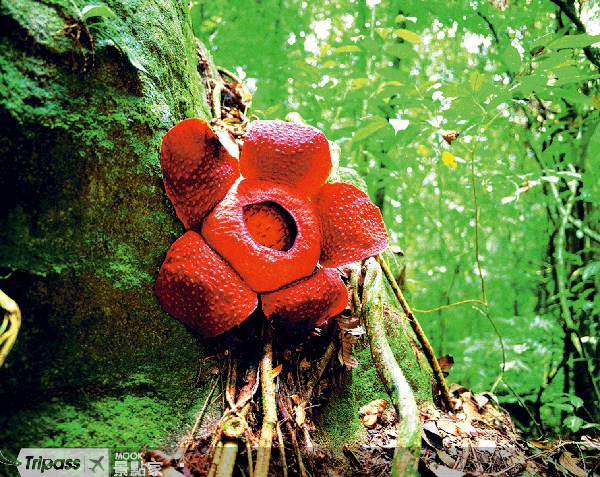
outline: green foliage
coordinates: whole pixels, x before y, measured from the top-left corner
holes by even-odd
[[[109,19],[118,19],[117,15],[106,5],[86,5],[80,12],[81,18],[89,29],[97,34],[99,40],[105,45],[115,46],[128,60],[130,64],[140,71],[149,74],[145,67],[141,63],[136,50],[129,48],[126,44],[117,28],[110,23]]]
[[[528,406],[524,427],[550,429],[558,433],[581,432],[598,419],[599,404],[593,390],[598,386],[599,294],[600,277],[598,233],[600,192],[599,72],[591,46],[600,39],[592,33],[600,21],[598,12],[581,3],[584,22],[577,26],[549,0],[528,0],[505,8],[493,0],[408,2],[311,2],[270,0],[259,2],[192,2],[191,10],[195,33],[211,48],[217,62],[241,74],[255,91],[253,112],[262,118],[283,117],[297,111],[307,122],[321,128],[341,148],[340,166],[355,170],[364,180],[382,211],[393,243],[405,249],[408,267],[406,290],[416,310],[427,310],[465,300],[487,301],[488,307],[471,303],[419,315],[439,355],[453,353],[456,362],[449,379],[482,391],[494,387],[502,402],[512,407]],[[461,133],[450,145],[441,137],[447,129]],[[487,315],[503,337],[506,363],[497,337]],[[572,346],[581,341],[584,358]]]

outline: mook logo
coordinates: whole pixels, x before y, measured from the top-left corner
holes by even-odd
[[[110,477],[109,449],[99,448],[24,448],[19,452],[17,469],[22,477]]]

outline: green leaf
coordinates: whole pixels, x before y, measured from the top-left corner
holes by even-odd
[[[503,57],[503,61],[510,71],[516,72],[520,70],[521,66],[521,57],[519,53],[516,48],[510,46],[506,48]]]
[[[388,43],[384,46],[383,50],[385,53],[396,57],[402,59],[411,59],[418,58],[418,54],[411,45],[404,43]]]
[[[117,18],[116,14],[106,5],[87,5],[81,10],[81,14],[84,21],[88,20],[90,18],[94,17]]]
[[[475,92],[479,91],[483,85],[485,78],[485,76],[478,71],[476,69],[470,76],[469,80],[471,87],[471,89]]]
[[[587,280],[591,277],[598,275],[600,271],[600,262],[596,261],[590,263],[586,266],[583,268],[582,277],[583,281]]]
[[[553,88],[550,90],[552,94],[559,97],[563,99],[567,102],[573,104],[581,104],[590,106],[594,106],[591,98],[577,91],[569,90],[561,88]]]
[[[376,132],[389,125],[388,121],[384,118],[380,117],[374,117],[369,119],[369,123],[365,126],[355,131],[353,137],[353,141],[357,142],[365,139],[376,133]]]
[[[583,48],[591,45],[595,43],[600,42],[600,35],[579,34],[577,35],[567,35],[557,39],[550,43],[548,46],[555,49],[566,48]]]
[[[524,76],[520,78],[520,83],[516,89],[520,91],[523,96],[528,97],[532,92],[541,90],[546,87],[547,79],[546,75],[532,74],[534,75]]]
[[[567,427],[573,432],[577,432],[582,427],[584,423],[583,419],[580,418],[576,416],[568,416],[568,417],[564,419],[563,424]]]
[[[342,46],[335,49],[333,53],[341,53],[356,52],[360,52],[361,48],[356,45],[345,45],[347,46]]]
[[[111,38],[115,45],[120,50],[122,54],[126,56],[131,65],[137,69],[147,74],[150,74],[146,69],[141,63],[137,55],[134,51],[127,47],[123,41],[119,41],[114,38]]]
[[[348,91],[353,91],[361,89],[373,83],[372,82],[369,78],[351,78],[348,83]]]
[[[394,31],[394,34],[400,38],[411,43],[416,44],[420,43],[422,41],[421,40],[418,34],[412,31],[404,29],[399,29]]]
[[[581,408],[584,404],[584,401],[579,397],[575,395],[569,395],[569,402],[577,409]]]

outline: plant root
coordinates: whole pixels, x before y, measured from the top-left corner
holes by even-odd
[[[380,254],[375,257],[382,270],[405,314],[413,330],[432,369],[434,377],[440,393],[441,403],[447,411],[452,412],[454,408],[447,385],[438,361],[426,335],[423,330],[420,324],[412,312],[384,257]]]
[[[274,429],[277,422],[276,403],[276,397],[273,370],[273,357],[272,330],[270,324],[266,322],[265,327],[265,339],[264,354],[260,365],[261,375],[262,398],[263,412],[263,420],[257,454],[254,477],[267,477],[269,469]]]
[[[414,395],[397,362],[387,339],[384,324],[383,291],[383,276],[381,268],[375,260],[369,259],[366,263],[366,274],[364,279],[363,294],[362,315],[373,360],[379,376],[385,387],[400,418],[396,448],[392,463],[392,476],[416,476],[420,456],[421,436],[419,414]]]

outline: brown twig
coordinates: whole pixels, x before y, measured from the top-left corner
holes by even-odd
[[[315,389],[319,382],[326,368],[334,354],[337,345],[335,341],[331,341],[327,347],[325,352],[317,365],[316,371],[311,378],[307,384],[306,399],[310,402]]]
[[[401,306],[415,334],[432,369],[441,397],[444,407],[451,412],[453,411],[453,406],[450,394],[441,369],[434,351],[429,342],[420,324],[412,312],[403,294],[383,256],[379,254],[376,259],[382,269],[384,274]]]
[[[269,469],[273,437],[274,428],[277,422],[276,401],[275,385],[273,375],[273,361],[272,330],[270,324],[266,322],[265,327],[265,337],[264,354],[260,365],[261,375],[263,418],[256,461],[255,472],[255,477],[267,477]]]
[[[196,419],[188,437],[183,442],[178,448],[173,456],[173,460],[177,463],[184,457],[191,444],[199,426],[207,409],[211,398],[215,390],[219,380],[215,378],[213,385],[207,396],[203,405],[196,417]]]
[[[278,444],[280,455],[282,469],[283,477],[288,477],[287,462],[285,453],[285,449],[283,437],[280,426],[279,421],[276,425],[276,431],[278,440]]]
[[[421,310],[413,308],[413,313],[427,314],[437,312],[457,306],[472,303],[479,304],[486,307],[486,303],[480,300],[474,299],[467,299],[445,305],[439,306],[433,309],[425,310]]]
[[[289,413],[286,407],[280,392],[278,395],[278,406],[289,433],[291,441],[295,451],[298,464],[298,469],[301,477],[309,477],[309,474],[306,469],[303,459],[301,450],[298,444],[296,433],[294,427],[294,422]]]

